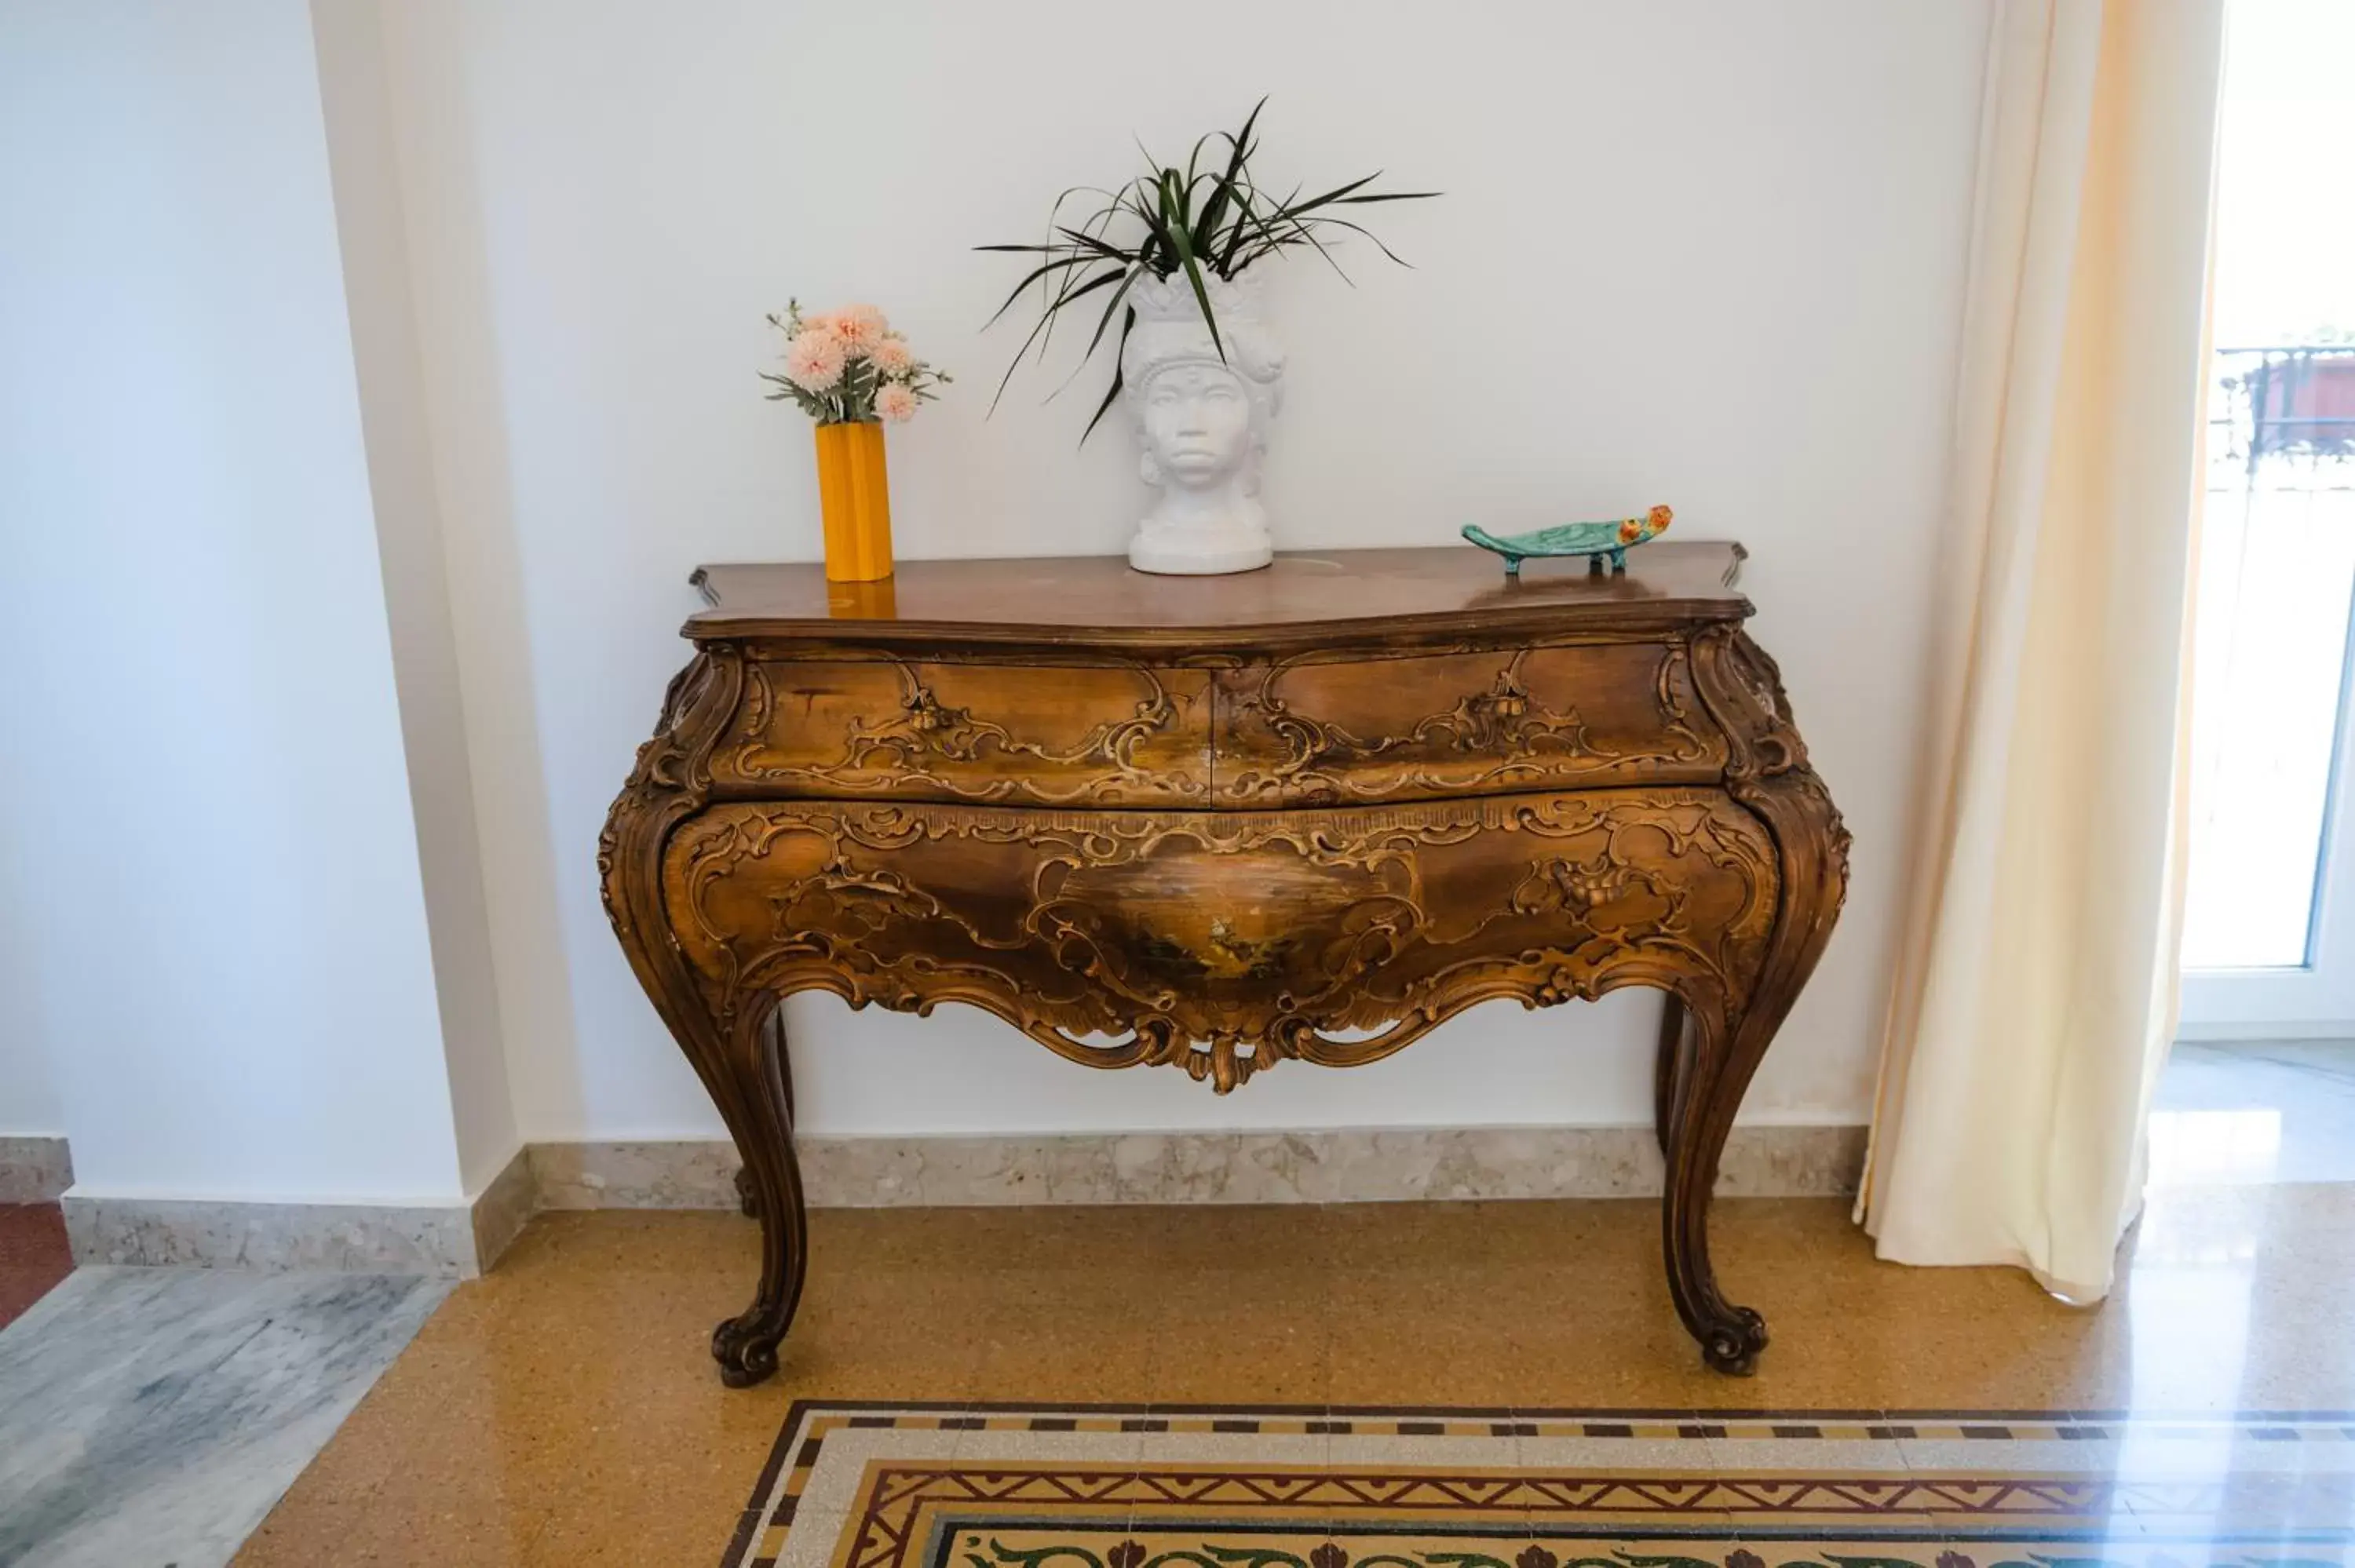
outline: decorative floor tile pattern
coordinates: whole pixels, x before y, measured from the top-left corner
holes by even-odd
[[[730,1540],[722,1568],[1769,1568],[1803,1563],[1842,1568],[1977,1568],[1992,1565],[2342,1563],[2355,1547],[2348,1485],[2355,1477],[2355,1413],[2267,1414],[2169,1421],[2075,1413],[1760,1413],[1721,1421],[1662,1411],[1400,1410],[810,1403],[795,1404]]]

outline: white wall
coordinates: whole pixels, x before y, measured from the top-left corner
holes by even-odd
[[[0,907],[9,912],[0,1035],[12,1053],[41,1044],[83,1193],[319,1201],[453,1199],[461,1186],[343,291],[309,15],[296,0],[84,5],[58,1],[0,7]]]
[[[698,560],[818,556],[807,434],[752,379],[775,348],[760,318],[785,301],[874,300],[960,379],[952,399],[893,438],[895,535],[903,557],[1114,551],[1140,503],[1124,433],[1073,450],[1092,385],[1042,408],[1035,375],[986,423],[986,395],[1018,332],[976,333],[1014,270],[968,247],[1034,234],[1058,188],[1125,175],[1133,132],[1172,151],[1269,93],[1265,175],[1337,181],[1379,166],[1445,199],[1381,215],[1411,272],[1356,256],[1354,291],[1306,262],[1280,269],[1273,299],[1294,366],[1266,496],[1284,545],[1446,543],[1466,519],[1510,528],[1670,502],[1687,535],[1744,540],[1761,639],[1779,658],[1818,762],[1856,832],[1855,881],[1843,927],[1749,1100],[1753,1119],[1862,1120],[1896,905],[1972,166],[1985,4],[1836,0],[1338,5],[1217,0],[1151,12],[1062,0],[889,5],[417,1],[387,13],[392,90],[498,981],[521,1129],[531,1139],[714,1134],[719,1125],[622,963],[595,896],[591,848],[604,810],[684,650],[673,636]],[[977,1013],[855,1017],[829,999],[801,999],[790,1012],[805,1126],[823,1131],[1643,1120],[1653,1002],[1624,993],[1592,1010],[1481,1010],[1387,1065],[1343,1075],[1287,1067],[1224,1101],[1173,1073],[1082,1074]]]
[[[372,0],[333,0],[312,7],[335,209],[399,706],[463,1183],[473,1193],[493,1181],[518,1148],[483,877],[483,844],[474,801],[474,760],[467,739],[428,403],[426,399],[394,121],[378,12]]]

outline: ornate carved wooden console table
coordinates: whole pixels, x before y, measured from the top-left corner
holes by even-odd
[[[1092,1065],[1172,1065],[1224,1093],[1288,1059],[1341,1067],[1381,1059],[1474,1003],[1503,996],[1538,1006],[1640,984],[1669,993],[1656,1078],[1668,1286],[1710,1365],[1745,1372],[1767,1339],[1760,1318],[1721,1295],[1709,1256],[1705,1216],[1722,1145],[1747,1083],[1827,941],[1845,891],[1847,833],[1796,732],[1774,663],[1744,634],[1733,545],[1648,545],[1619,577],[1539,560],[1508,584],[1488,556],[1461,546],[1284,556],[1262,572],[1216,578],[1146,577],[1113,558],[905,563],[893,583],[829,587],[815,566],[713,566],[697,575],[710,606],[685,627],[696,648],[612,813],[599,850],[607,909],[637,975],[728,1121],[764,1233],[762,1277],[751,1307],[717,1329],[712,1349],[730,1384],[769,1376],[803,1287],[805,1235],[779,998],[809,987],[902,1011],[962,1001],[988,1010],[1067,1058]]]

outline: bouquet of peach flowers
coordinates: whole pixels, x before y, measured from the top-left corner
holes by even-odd
[[[920,403],[934,398],[936,387],[953,378],[914,357],[901,334],[890,328],[882,312],[871,304],[851,304],[831,312],[804,315],[795,301],[783,317],[771,313],[767,321],[786,335],[785,371],[760,373],[778,389],[764,395],[771,400],[791,399],[821,425],[885,419],[900,423],[912,418]]]

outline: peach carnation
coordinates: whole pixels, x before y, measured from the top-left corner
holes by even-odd
[[[843,342],[831,331],[814,328],[805,321],[804,330],[790,341],[785,355],[786,377],[806,391],[816,392],[831,389],[841,379],[847,356]]]
[[[868,357],[879,371],[887,377],[904,377],[913,370],[916,363],[912,352],[902,338],[887,335],[868,351]]]
[[[888,383],[879,388],[874,397],[874,411],[881,418],[902,423],[912,418],[917,411],[918,400],[912,390],[903,384]]]
[[[870,351],[885,340],[889,325],[882,312],[872,304],[854,303],[831,313],[829,318],[832,330],[843,342],[846,348],[855,354]]]

